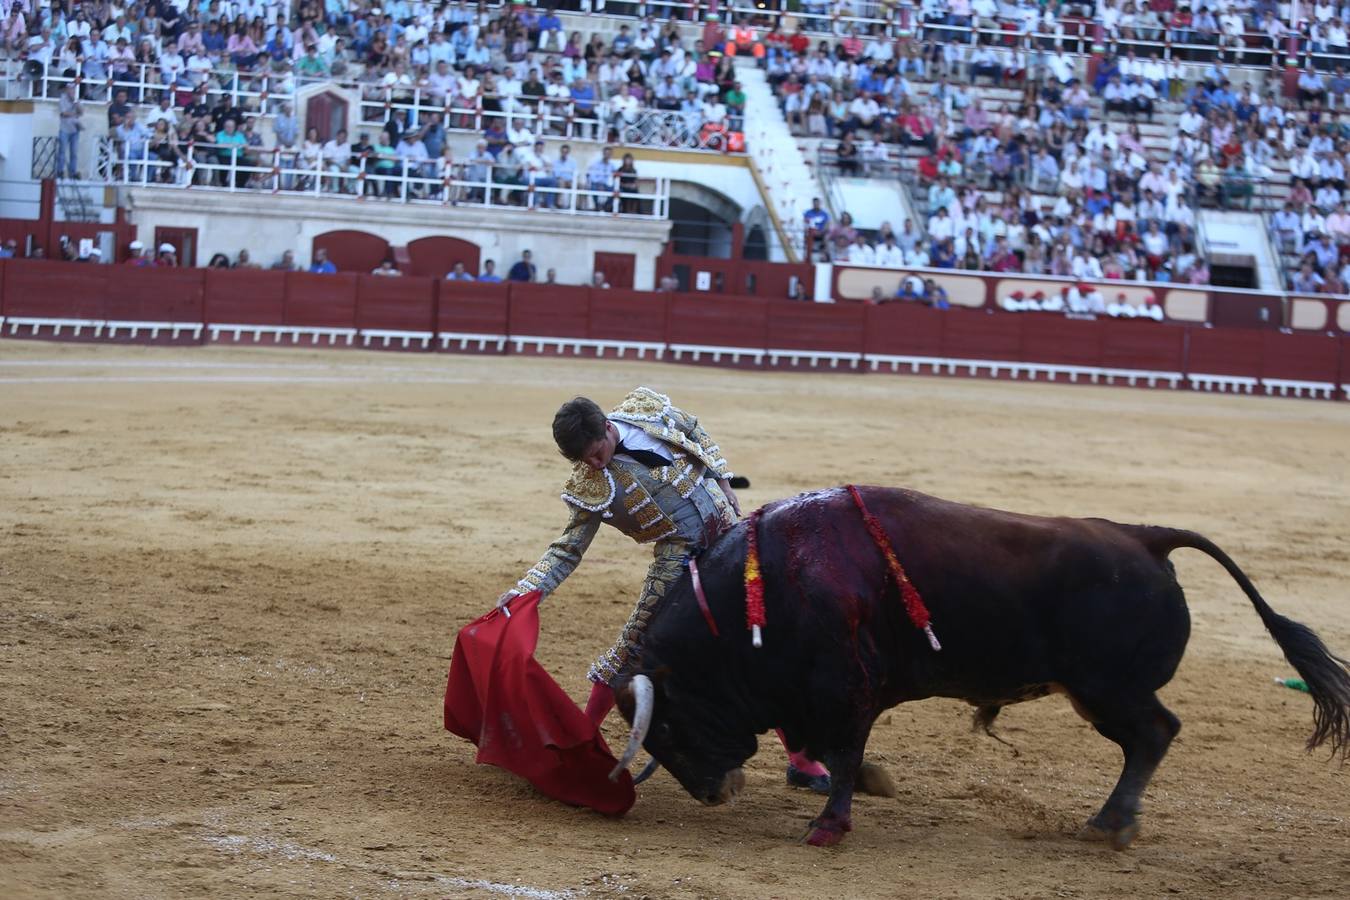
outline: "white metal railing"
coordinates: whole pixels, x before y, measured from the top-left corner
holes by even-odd
[[[534,138],[554,137],[572,140],[606,142],[612,130],[623,144],[728,152],[738,144],[731,138],[731,121],[712,123],[675,111],[646,108],[628,116],[611,103],[597,100],[589,109],[575,101],[540,99],[534,107],[515,98],[492,94],[471,97],[434,95],[422,89],[367,88],[362,92],[361,113],[363,124],[375,129],[393,113],[407,114],[413,123],[420,123],[431,113],[440,114],[446,129],[482,132],[489,121],[495,119],[528,132]]]
[[[57,72],[54,63],[36,75],[24,72],[21,60],[4,59],[3,72],[7,83],[20,86],[19,99],[58,100],[65,85],[74,84],[85,99],[111,101],[118,90],[126,90],[130,105],[153,106],[166,91],[188,95],[196,89],[195,83],[163,82],[160,68],[155,64],[138,63],[124,73],[109,72],[105,78],[95,79],[80,75],[68,76]],[[270,74],[264,71],[256,73],[217,70],[205,82],[211,97],[229,96],[233,106],[258,115],[270,114],[283,102],[294,103],[297,86],[314,81]]]
[[[129,187],[186,189],[263,194],[283,194],[355,200],[379,199],[408,203],[534,210],[574,215],[604,215],[661,220],[669,218],[669,180],[665,178],[637,178],[637,190],[624,191],[618,175],[602,184],[579,178],[569,185],[560,185],[553,177],[532,171],[518,177],[507,174],[515,168],[482,161],[449,164],[378,155],[363,156],[353,165],[318,160],[308,166],[295,151],[263,150],[216,144],[188,144],[180,151],[178,160],[165,160],[152,153],[147,144],[133,149],[129,155],[123,146],[110,156],[107,182]]]

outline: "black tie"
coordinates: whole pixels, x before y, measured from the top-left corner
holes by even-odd
[[[634,449],[628,448],[620,441],[616,446],[615,452],[624,454],[649,468],[657,468],[669,465],[670,461],[653,451]]]

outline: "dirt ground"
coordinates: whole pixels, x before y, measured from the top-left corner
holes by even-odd
[[[1237,586],[1210,559],[1186,550],[1174,555],[1195,623],[1188,655],[1163,697],[1184,729],[1147,794],[1141,837],[1123,854],[1072,839],[1115,783],[1120,755],[1056,697],[1007,709],[999,723],[1020,754],[971,731],[969,707],[937,699],[895,709],[878,724],[869,748],[899,782],[899,799],[858,798],[854,833],[832,851],[798,843],[821,801],[783,783],[783,753],[769,740],[748,766],[748,789],[731,807],[701,808],[666,774],[654,778],[622,821],[562,806],[501,771],[473,764],[473,747],[441,730],[440,707],[453,635],[532,563],[566,518],[557,492],[568,468],[552,448],[548,424],[559,401],[580,392],[610,404],[638,383],[660,388],[700,416],[736,468],[754,478],[748,505],[847,481],[909,486],[951,498],[1031,512],[1088,515],[1197,528],[1237,558],[1276,608],[1317,628],[1333,648],[1350,655],[1350,478],[1350,405],[1122,389],[877,376],[748,373],[640,363],[267,349],[142,349],[0,341],[0,897],[371,896],[746,898],[781,897],[1344,897],[1350,878],[1350,771],[1301,749],[1312,723],[1308,697],[1271,683],[1290,671]],[[586,697],[585,666],[617,634],[643,576],[647,551],[606,528],[576,575],[545,605],[539,659],[577,700]]]

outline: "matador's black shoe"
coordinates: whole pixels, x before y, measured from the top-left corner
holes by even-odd
[[[820,794],[829,794],[831,785],[830,775],[809,775],[789,763],[786,770],[786,781],[789,786],[805,788]]]

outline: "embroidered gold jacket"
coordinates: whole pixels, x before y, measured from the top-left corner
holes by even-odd
[[[668,397],[644,386],[630,393],[610,414],[608,418],[635,426],[666,445],[674,459],[669,466],[653,468],[615,458],[603,470],[594,470],[584,463],[577,463],[561,494],[570,511],[568,525],[540,559],[517,584],[515,590],[522,593],[537,589],[548,595],[576,568],[602,523],[607,521],[638,543],[693,539],[693,534],[683,534],[681,527],[691,519],[678,508],[698,490],[715,490],[720,499],[720,488],[704,482],[729,478],[732,474],[718,447],[693,416],[672,405]]]

